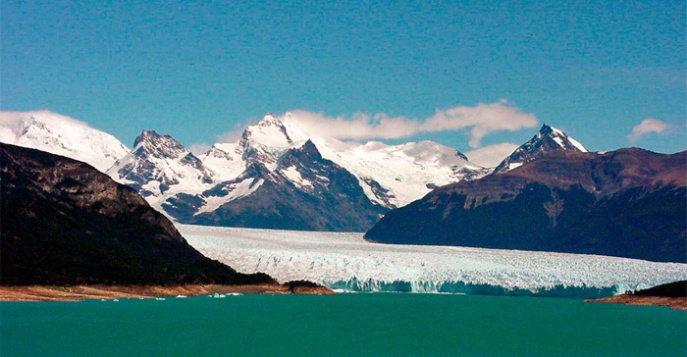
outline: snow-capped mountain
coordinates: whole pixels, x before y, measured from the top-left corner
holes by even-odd
[[[48,111],[12,112],[2,111],[0,115],[0,142],[36,149],[86,162],[100,171],[105,172],[117,160],[123,157],[129,152],[128,148],[113,136],[91,127],[87,124],[75,119]]]
[[[456,150],[431,141],[413,142],[397,145],[388,145],[373,141],[363,144],[356,144],[340,149],[345,143],[319,139],[317,143],[324,157],[346,168],[358,178],[361,186],[372,201],[391,209],[403,206],[427,194],[434,188],[465,179],[475,179],[487,174],[492,170],[483,168],[470,162],[464,155]]]
[[[314,143],[309,140],[297,147],[291,148],[280,154],[276,162],[270,159],[265,164],[248,156],[248,169],[236,179],[223,182],[197,196],[179,195],[169,198],[163,206],[166,211],[183,210],[184,204],[190,202],[200,203],[196,212],[192,217],[185,217],[187,222],[209,225],[223,225],[308,230],[333,231],[355,231],[374,224],[387,209],[370,201],[354,176],[344,168],[329,160],[323,158]],[[264,149],[259,154],[272,158],[273,153]],[[249,154],[257,154],[254,150]]]
[[[200,192],[213,182],[212,173],[206,170],[202,162],[182,145],[168,135],[161,135],[153,131],[143,131],[136,139],[134,143],[134,149],[116,162],[106,173],[117,181],[128,185],[136,189],[145,197],[159,197],[165,195],[168,191],[175,192]]]
[[[179,222],[218,225],[323,230],[367,230],[388,210],[405,205],[425,195],[434,188],[458,181],[477,178],[488,174],[490,170],[470,163],[465,156],[454,149],[427,141],[397,145],[387,145],[379,142],[357,143],[312,135],[299,126],[299,118],[289,113],[279,116],[268,114],[259,123],[247,127],[237,142],[216,144],[206,153],[197,157],[170,136],[145,130],[135,141],[131,151],[113,137],[76,120],[49,112],[8,113],[2,115],[0,137],[5,142],[36,148],[90,163],[119,182],[130,185],[144,195],[151,205]]]
[[[519,147],[509,156],[505,159],[494,169],[494,173],[501,173],[509,171],[521,166],[526,163],[541,157],[555,150],[565,150],[583,152],[589,152],[584,146],[576,140],[570,137],[562,131],[546,124],[544,124],[538,133],[531,139]]]
[[[287,112],[283,116],[266,115],[258,124],[247,127],[237,142],[216,144],[207,152],[197,158],[172,138],[145,131],[136,141],[134,150],[115,164],[108,172],[119,181],[129,184],[139,190],[153,206],[162,210],[179,222],[217,225],[318,230],[366,230],[387,211],[406,204],[425,195],[436,187],[465,179],[483,176],[490,171],[471,163],[458,151],[429,141],[391,146],[376,142],[361,144],[310,135],[298,125],[298,118]]]
[[[389,209],[405,205],[421,197],[436,187],[465,179],[483,176],[491,171],[469,162],[465,156],[454,149],[429,141],[402,144],[394,146],[372,141],[364,144],[340,141],[332,138],[323,138],[308,134],[298,124],[298,119],[289,112],[279,117],[268,114],[259,124],[247,127],[238,143],[215,144],[210,151],[200,157],[207,167],[223,179],[232,179],[231,173],[241,166],[241,160],[245,161],[246,166],[256,162],[262,163],[270,170],[274,170],[281,155],[290,149],[300,147],[305,141],[310,140],[324,158],[331,161],[344,168],[354,175],[367,196],[371,201]]]

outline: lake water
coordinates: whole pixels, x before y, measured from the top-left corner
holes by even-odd
[[[164,301],[129,299],[115,301],[98,301],[47,303],[0,303],[0,356],[127,356],[138,355],[161,356],[270,356],[527,356],[687,356],[687,312],[658,307],[643,307],[585,303],[573,299],[524,297],[410,294],[342,294],[337,296],[245,295],[214,299],[206,296],[190,298],[168,298]]]

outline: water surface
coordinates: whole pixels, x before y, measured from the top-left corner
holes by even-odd
[[[399,356],[403,355],[426,356],[682,356],[687,355],[687,312],[658,307],[645,307],[584,303],[578,300],[555,298],[419,294],[342,294],[337,296],[247,295],[214,299],[206,296],[191,298],[168,298],[164,301],[146,300],[22,303],[0,303],[1,341],[1,356],[125,356],[130,355],[175,356],[194,355],[230,356]]]

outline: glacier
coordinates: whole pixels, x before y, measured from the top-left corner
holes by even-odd
[[[642,289],[665,283],[687,279],[687,264],[654,262],[615,257],[560,253],[440,246],[400,245],[372,243],[363,239],[363,233],[312,232],[201,226],[176,224],[177,228],[192,246],[208,257],[218,260],[243,273],[264,272],[281,282],[304,279],[322,284],[340,292],[394,292],[553,296],[583,298],[605,297],[631,290]]]

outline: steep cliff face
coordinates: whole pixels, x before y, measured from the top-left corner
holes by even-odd
[[[81,162],[37,150],[2,144],[0,148],[1,158],[1,237],[0,248],[2,273],[0,281],[3,285],[55,284],[144,284],[167,285],[186,283],[210,283],[233,284],[275,283],[268,275],[241,275],[229,267],[205,257],[189,245],[166,217],[151,208],[142,197],[131,188],[116,183],[108,176]]]
[[[462,182],[442,187],[406,207],[390,212],[366,234],[367,239],[388,243],[451,245],[609,255],[658,261],[685,262],[687,245],[687,152],[665,155],[632,148],[601,154],[559,150],[506,172],[496,173],[472,182]]]

